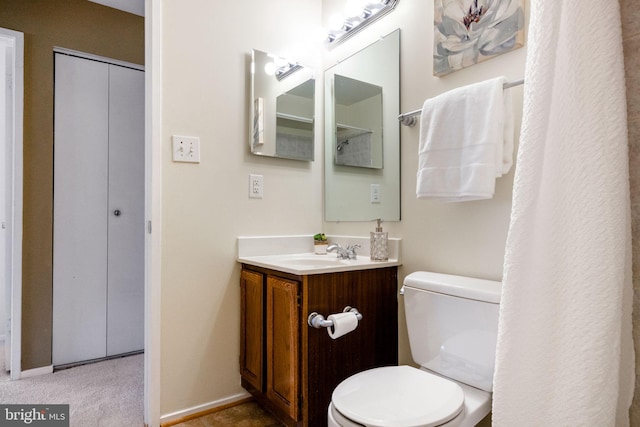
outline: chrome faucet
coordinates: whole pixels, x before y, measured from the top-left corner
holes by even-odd
[[[347,245],[346,249],[341,247],[340,244],[335,243],[327,246],[327,252],[331,252],[335,250],[337,254],[337,259],[348,259],[354,260],[358,257],[355,249],[362,246],[358,244],[352,245]]]

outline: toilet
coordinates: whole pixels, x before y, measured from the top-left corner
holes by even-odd
[[[465,427],[475,426],[490,412],[497,336],[501,283],[493,281],[421,271],[409,274],[405,279],[400,293],[404,295],[406,319],[412,358],[421,367],[402,366],[380,367],[358,373],[344,380],[334,389],[328,411],[328,427],[426,427],[430,426]]]

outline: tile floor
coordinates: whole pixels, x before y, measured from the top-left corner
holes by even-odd
[[[285,426],[254,402],[249,402],[243,404],[231,407],[227,409],[174,425],[173,427],[222,427],[226,426],[243,427],[281,427]]]

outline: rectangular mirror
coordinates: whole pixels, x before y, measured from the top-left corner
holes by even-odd
[[[382,169],[383,165],[382,148],[383,143],[382,126],[383,111],[382,96],[382,87],[362,81],[337,74],[334,74],[334,94],[336,146],[334,160],[337,165]]]
[[[400,125],[398,120],[400,97],[400,30],[397,30],[343,60],[325,71],[325,221],[369,221],[378,218],[388,221],[400,221]]]
[[[313,70],[298,63],[253,48],[251,66],[250,121],[249,139],[251,152],[256,155],[308,161],[314,161],[314,126],[315,82]]]

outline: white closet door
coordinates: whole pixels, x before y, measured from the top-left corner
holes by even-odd
[[[108,286],[107,309],[107,356],[144,349],[144,164],[144,75],[142,71],[111,65],[109,79],[110,94],[109,101],[109,157]]]
[[[53,303],[53,331],[52,354],[53,364],[58,365],[103,357],[106,353],[107,228],[108,135],[109,65],[56,53],[55,57],[54,182]]]
[[[144,343],[144,72],[130,68],[56,53],[55,66],[54,241],[53,341],[53,365],[60,365],[142,350]]]

